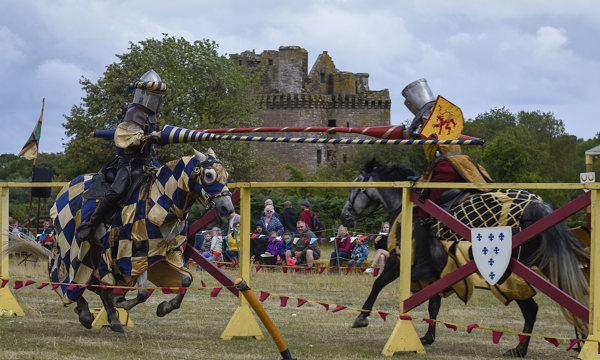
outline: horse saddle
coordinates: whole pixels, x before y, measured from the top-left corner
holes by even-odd
[[[104,198],[106,192],[111,186],[116,174],[116,167],[112,167],[104,167],[97,173],[92,176],[92,184],[88,189],[84,191],[82,195],[84,199],[90,199],[99,200]],[[122,198],[122,202],[123,202],[130,198],[134,193],[142,184],[147,182],[151,179],[152,175],[150,172],[146,172],[141,169],[132,169],[130,172],[131,182],[130,186],[126,193]]]
[[[449,189],[443,192],[440,198],[439,202],[439,206],[446,211],[448,211],[455,205],[459,204],[472,194],[471,192],[466,189],[452,188],[454,189]]]

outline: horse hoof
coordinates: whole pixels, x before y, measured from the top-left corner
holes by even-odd
[[[424,345],[429,345],[433,344],[434,340],[434,339],[428,336],[423,336],[425,337],[421,337],[420,340],[423,346]]]
[[[525,357],[525,354],[522,354],[519,350],[515,349],[508,349],[503,355],[504,357],[521,358]]]
[[[355,319],[355,320],[352,326],[352,328],[359,328],[366,327],[369,325],[369,321],[368,317],[360,315]]]
[[[81,309],[79,307],[75,308],[75,310],[76,314],[77,313],[79,321],[85,328],[90,329],[92,328],[93,318],[93,317],[89,309]]]
[[[121,333],[125,333],[125,329],[123,325],[119,322],[120,323],[112,324],[111,322],[110,327],[110,328],[112,331]]]
[[[156,313],[158,317],[163,317],[170,312],[171,312],[172,309],[169,302],[167,301],[163,301],[163,302],[159,304],[157,308]]]

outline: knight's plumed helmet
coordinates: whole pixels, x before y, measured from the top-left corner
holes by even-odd
[[[402,90],[402,94],[405,99],[405,104],[410,111],[415,115],[422,109],[424,105],[435,101],[436,99],[433,94],[428,85],[426,79],[423,78],[418,80],[414,81],[409,84]]]
[[[162,82],[160,76],[153,70],[149,70],[138,79],[134,80],[129,86],[127,93],[133,89],[135,89],[134,96],[132,103],[137,104],[149,110],[154,113],[157,113],[162,97],[167,88],[166,84]]]

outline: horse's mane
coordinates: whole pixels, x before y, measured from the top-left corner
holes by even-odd
[[[362,172],[369,173],[375,173],[384,181],[403,181],[407,179],[407,177],[418,176],[420,175],[416,170],[409,166],[405,164],[397,164],[389,165],[385,163],[379,161],[373,158],[373,159],[367,161],[363,167]]]

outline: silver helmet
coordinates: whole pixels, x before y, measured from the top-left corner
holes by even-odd
[[[150,70],[133,82],[131,86],[135,89],[133,101],[134,104],[138,104],[155,113],[157,112],[163,94],[166,90],[166,84],[162,82],[160,77],[154,70]]]
[[[434,96],[427,83],[426,79],[423,78],[418,80],[414,81],[409,84],[402,90],[402,95],[406,98],[404,103],[407,107],[413,114],[417,114],[422,108],[425,105],[436,100]]]

